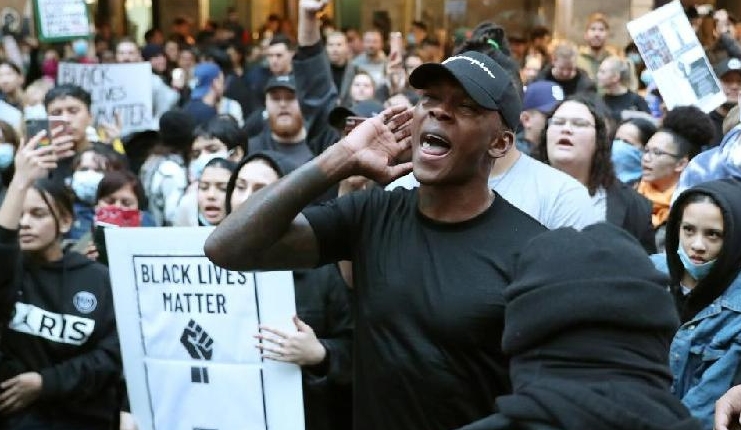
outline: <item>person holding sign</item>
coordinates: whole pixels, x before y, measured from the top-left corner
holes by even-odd
[[[16,172],[0,210],[0,285],[3,327],[0,360],[0,428],[24,429],[41,428],[108,430],[119,420],[121,361],[108,273],[105,267],[74,252],[62,252],[62,235],[71,228],[73,198],[65,186],[48,179],[49,171],[55,169],[61,157],[71,155],[73,143],[38,147],[43,131],[20,147],[15,159]]]
[[[257,346],[263,353],[263,357],[271,360],[294,363],[302,367],[305,430],[347,429],[351,425],[352,405],[349,397],[351,372],[352,319],[347,285],[343,282],[336,265],[329,264],[315,269],[293,271],[296,314],[292,319],[297,331],[287,332],[268,326],[261,326],[261,333],[254,336],[261,341]],[[227,213],[234,211],[256,191],[277,181],[296,167],[283,155],[275,151],[258,151],[243,160],[232,175],[227,186]]]
[[[493,413],[495,397],[509,392],[508,359],[501,350],[504,310],[503,291],[513,277],[515,256],[524,242],[547,229],[489,189],[488,180],[492,164],[512,147],[522,105],[519,94],[508,73],[489,56],[469,50],[442,62],[422,65],[410,74],[410,85],[422,91],[420,103],[411,111],[396,106],[360,123],[352,132],[317,157],[277,182],[258,191],[215,229],[204,245],[206,254],[215,264],[234,270],[268,270],[310,268],[342,260],[353,261],[355,324],[353,374],[354,429],[410,429],[445,430],[457,428]],[[420,187],[414,190],[398,188],[390,193],[377,188],[346,195],[322,206],[305,207],[330,187],[353,175],[362,175],[383,185],[413,170]],[[301,20],[309,18],[327,2],[302,0]],[[411,150],[412,162],[399,164],[396,159]]]

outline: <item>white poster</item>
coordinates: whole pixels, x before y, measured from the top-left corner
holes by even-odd
[[[260,324],[272,325],[285,331],[296,331],[290,319],[296,313],[292,274],[288,272],[249,273],[229,271],[213,265],[203,254],[203,245],[212,228],[108,228],[105,233],[117,322],[132,413],[141,430],[182,430],[205,429],[234,430],[299,430],[304,428],[300,367],[261,359],[253,338]]]
[[[37,17],[38,27],[38,34],[42,41],[54,41],[67,40],[79,37],[88,37],[90,30],[90,23],[88,18],[86,1],[82,0],[35,0],[35,12]]]
[[[77,85],[90,92],[92,101],[92,115],[97,125],[101,122],[115,124],[118,116],[125,134],[129,131],[148,129],[152,128],[152,95],[151,66],[148,62],[121,64],[81,64],[64,62],[59,65],[57,80],[59,84],[68,83]]]
[[[626,24],[628,30],[636,44],[642,57],[656,84],[668,109],[682,105],[694,105],[706,112],[710,112],[725,102],[726,98],[701,45],[694,32],[678,0],[676,0]]]

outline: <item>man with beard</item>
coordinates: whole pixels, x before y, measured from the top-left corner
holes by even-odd
[[[353,397],[355,430],[454,429],[493,413],[495,398],[512,390],[507,375],[508,359],[501,351],[504,311],[504,290],[513,277],[515,255],[528,240],[546,229],[487,186],[492,165],[513,146],[522,106],[518,90],[507,72],[489,57],[469,50],[438,64],[428,63],[416,68],[410,77],[410,84],[422,92],[420,101],[412,111],[396,106],[360,123],[353,131],[313,160],[273,184],[261,189],[219,225],[205,243],[205,253],[215,264],[235,270],[277,270],[316,266],[347,259],[353,262],[355,332],[354,336]],[[361,175],[383,184],[411,171],[422,185],[414,190],[397,189],[389,193],[378,188],[348,194],[325,205],[308,206],[320,193],[352,175]],[[282,345],[266,340],[263,349],[275,355],[286,353]],[[411,150],[413,162],[400,164],[396,161]],[[327,3],[304,0],[301,5]]]
[[[338,133],[328,123],[329,112],[336,105],[337,91],[333,83],[329,60],[319,37],[319,20],[312,16],[302,18],[298,39],[299,48],[293,58],[293,74],[273,76],[266,85],[265,100],[267,119],[267,124],[260,133],[249,138],[249,153],[261,150],[273,150],[283,153],[294,165],[302,165],[321,153],[339,138]]]

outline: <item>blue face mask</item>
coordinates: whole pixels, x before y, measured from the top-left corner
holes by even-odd
[[[626,183],[633,183],[639,180],[642,175],[641,161],[642,153],[639,149],[621,139],[614,139],[612,145],[611,156],[616,175],[621,182]]]
[[[641,55],[638,53],[630,53],[629,55],[628,53],[628,58],[633,64],[638,65],[642,64],[643,61]]]
[[[74,172],[71,182],[71,187],[78,199],[83,202],[89,205],[94,205],[98,186],[104,175],[96,171],[89,170],[85,171],[78,171]]]
[[[712,260],[705,263],[700,264],[696,264],[692,262],[680,244],[678,247],[677,253],[685,269],[693,279],[699,281],[706,277],[709,273],[716,261],[717,260]]]
[[[646,69],[641,72],[640,76],[640,80],[647,86],[651,84],[653,80],[651,72],[647,69]]]
[[[72,45],[72,49],[76,57],[83,57],[87,55],[88,51],[88,45],[87,41],[83,40],[75,40]]]
[[[14,159],[14,152],[15,150],[13,145],[9,143],[0,143],[0,170],[6,170],[12,163]]]
[[[416,43],[416,38],[414,34],[412,33],[410,33],[406,35],[407,43],[410,45],[415,45]]]

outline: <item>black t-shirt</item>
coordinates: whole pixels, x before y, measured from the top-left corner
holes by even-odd
[[[640,111],[650,113],[647,103],[643,97],[631,91],[627,91],[626,93],[619,95],[614,95],[604,94],[602,98],[611,111],[612,116],[616,121],[621,122],[621,111]]]
[[[399,188],[390,193],[377,189],[352,194],[320,206],[303,210],[318,239],[322,264],[343,259],[353,260],[355,293],[354,389],[354,430],[406,430],[410,429],[445,430],[459,427],[494,412],[494,398],[511,391],[506,358],[501,350],[504,312],[503,288],[511,281],[515,254],[524,242],[546,229],[536,221],[507,202],[497,194],[491,207],[475,218],[461,223],[440,223],[424,217],[418,210],[418,191]]]

